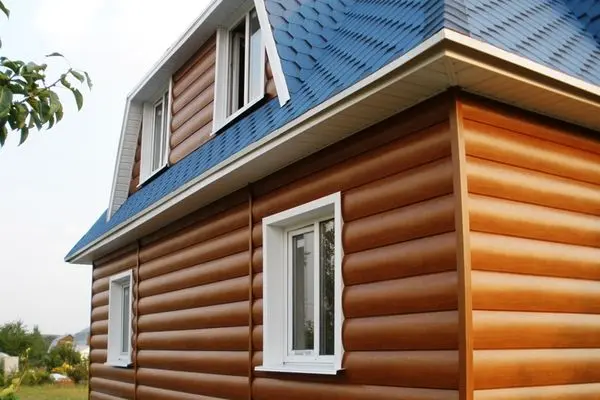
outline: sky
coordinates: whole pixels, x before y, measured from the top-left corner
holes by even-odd
[[[171,0],[167,2],[150,0],[2,0],[11,11],[10,19],[0,18],[1,55],[16,59],[49,63],[50,74],[69,68],[65,61],[58,59],[45,60],[43,55],[55,52],[63,53],[73,67],[87,71],[95,84],[92,92],[84,91],[84,108],[77,112],[71,93],[60,93],[65,109],[65,118],[51,130],[31,133],[27,142],[19,147],[16,133],[0,151],[0,307],[0,324],[21,319],[30,329],[37,324],[44,334],[74,333],[88,326],[90,317],[91,266],[65,264],[63,257],[106,208],[108,203],[126,96],[171,44],[177,40],[208,4],[209,0]]]

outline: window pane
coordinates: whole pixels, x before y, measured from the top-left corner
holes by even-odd
[[[245,20],[230,32],[230,82],[229,84],[230,90],[229,96],[230,104],[229,114],[233,113],[244,106],[244,93],[245,81],[244,77],[245,69]]]
[[[249,93],[249,101],[254,100],[262,94],[262,90],[261,86],[263,81],[263,77],[261,77],[262,65],[262,44],[260,27],[256,12],[254,10],[250,15],[250,39],[249,47],[250,45],[249,54],[249,83],[248,87]]]
[[[292,309],[293,315],[292,326],[292,350],[314,350],[314,256],[313,247],[314,233],[312,232],[292,236],[292,284],[293,288],[292,301]]]
[[[129,284],[122,286],[122,300],[123,298],[122,307],[122,328],[121,349],[121,353],[129,353],[130,329],[130,288]]]
[[[320,352],[321,355],[334,355],[335,294],[334,292],[335,288],[334,284],[335,280],[334,239],[334,219],[320,222],[319,250],[320,254],[320,297],[320,330],[319,334]]]
[[[163,104],[161,100],[155,107],[154,114],[153,150],[152,161],[152,171],[153,171],[160,167],[161,158],[161,145],[163,125]]]

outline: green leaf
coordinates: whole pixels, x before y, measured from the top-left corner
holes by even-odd
[[[48,120],[48,124],[49,124],[47,128],[47,130],[51,129],[54,126],[55,122],[54,116],[50,116],[50,118]]]
[[[75,88],[72,88],[71,90],[73,94],[74,95],[78,110],[82,110],[81,109],[83,105],[83,96],[79,90]]]
[[[0,118],[3,118],[9,115],[12,104],[13,94],[9,87],[5,86],[0,86]]]
[[[64,56],[60,53],[56,52],[52,52],[54,53],[51,53],[45,56],[48,57],[60,57],[64,58]]]
[[[64,113],[63,108],[62,103],[60,107],[57,111],[55,115],[56,116],[56,120],[57,122],[61,121],[64,115]]]
[[[48,92],[49,97],[50,113],[53,114],[61,107],[60,99],[56,93],[50,90]]]
[[[31,126],[31,122],[35,125],[38,130],[41,130],[43,126],[43,124],[39,117],[38,111],[32,110],[30,112],[30,124]]]
[[[84,72],[86,79],[87,84],[89,89],[91,90],[93,86],[92,81],[88,73],[84,71]]]
[[[0,10],[8,17],[10,17],[10,10],[4,5],[2,1],[0,1]]]
[[[7,137],[7,129],[5,124],[4,122],[0,128],[0,147],[4,145]]]
[[[84,83],[85,78],[84,77],[82,74],[74,70],[70,70],[71,75],[73,76],[82,83]]]
[[[62,74],[60,78],[60,81],[63,86],[68,89],[71,89],[72,86],[71,85],[68,81],[66,77],[66,74]]]
[[[26,140],[28,136],[29,132],[29,130],[27,127],[23,127],[22,129],[21,127],[21,135],[19,143],[19,145],[23,144]]]

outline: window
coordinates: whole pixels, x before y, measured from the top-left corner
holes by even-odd
[[[109,305],[108,328],[108,345],[107,364],[118,366],[128,366],[131,362],[131,313],[132,305],[131,301],[132,285],[132,277],[131,270],[111,277],[109,285]]]
[[[342,221],[341,217],[340,194],[337,193],[263,219],[264,255],[264,313],[264,362],[257,370],[308,373],[335,374],[340,369],[343,350],[341,338],[341,327],[343,319],[341,303],[342,284],[341,279],[341,231]]]
[[[142,146],[141,169],[141,175],[140,184],[151,177],[167,165],[168,154],[168,150],[170,111],[169,105],[170,91],[166,90],[154,102],[146,102],[144,106],[142,126]]]
[[[230,121],[264,97],[265,75],[265,51],[256,10],[252,9],[246,13],[229,30],[219,29],[217,37],[217,68],[216,85],[217,89],[215,103],[215,130]]]

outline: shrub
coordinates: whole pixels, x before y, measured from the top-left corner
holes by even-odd
[[[46,370],[42,368],[38,368],[34,369],[33,368],[26,371],[23,375],[21,383],[22,385],[31,386],[46,384],[51,382],[50,373]]]
[[[85,358],[80,364],[73,366],[67,375],[72,381],[76,384],[87,381],[89,372],[89,363]]]
[[[66,343],[52,348],[48,354],[45,359],[45,364],[48,370],[53,370],[62,366],[65,364],[72,365],[77,365],[81,363],[81,357],[80,353],[75,350],[74,346],[70,343]]]

